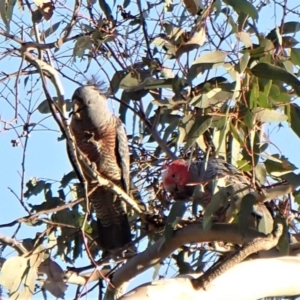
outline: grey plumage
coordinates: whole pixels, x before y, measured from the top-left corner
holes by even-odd
[[[119,119],[111,113],[108,107],[106,97],[96,88],[90,85],[78,88],[74,93],[72,98],[73,104],[73,113],[70,126],[76,141],[78,147],[96,167],[98,172],[103,176],[122,188],[125,192],[129,193],[129,152],[127,142],[127,136],[123,125]],[[124,246],[131,241],[131,235],[130,228],[124,204],[118,197],[110,191],[100,186],[90,196],[90,200],[95,211],[97,218],[99,238],[99,245],[104,250],[112,250],[120,248]],[[88,188],[91,189],[97,184],[87,177],[88,184]]]
[[[206,161],[195,161],[190,164],[183,160],[176,160],[169,165],[163,175],[163,185],[166,191],[172,194],[175,200],[184,200],[192,198],[190,197],[197,198],[198,203],[202,205],[205,210],[211,202],[213,193],[213,181],[218,179],[218,186],[224,187],[226,191],[226,194],[220,207],[224,206],[225,210],[229,204],[226,198],[229,197],[233,209],[235,205],[239,208],[242,198],[255,190],[251,185],[249,180],[234,166],[219,158],[211,158]],[[264,215],[271,219],[270,213],[264,205],[265,204],[256,204],[253,211],[257,215],[261,216]],[[232,208],[231,211],[231,215],[224,216],[219,221],[229,220],[232,216]],[[195,188],[200,185],[204,187],[202,192],[200,192]]]

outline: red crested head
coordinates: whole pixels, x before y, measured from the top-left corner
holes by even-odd
[[[187,163],[183,160],[178,159],[166,166],[166,169],[162,176],[162,182],[164,186],[164,187],[168,192],[172,192],[175,187],[179,188],[184,188],[184,186],[188,183],[189,179],[189,172]]]

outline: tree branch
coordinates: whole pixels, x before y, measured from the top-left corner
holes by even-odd
[[[119,300],[147,300],[168,299],[179,300],[183,299],[196,300],[204,299],[209,300],[246,300],[259,299],[267,297],[294,296],[300,294],[300,288],[298,275],[300,270],[300,257],[286,257],[262,259],[250,260],[239,264],[217,278],[212,282],[207,290],[195,290],[191,283],[191,279],[198,274],[186,275],[170,279],[158,280],[153,282],[139,287],[122,296]],[[284,276],[279,276],[279,272],[286,275]]]
[[[257,237],[262,237],[266,235],[260,233],[253,229],[248,229],[243,239],[236,224],[213,224],[210,230],[203,229],[202,223],[194,223],[175,232],[170,240],[166,241],[163,235],[156,243],[149,247],[147,249],[131,259],[124,265],[115,272],[112,278],[110,287],[112,286],[116,288],[120,286],[123,283],[154,266],[184,244],[218,241],[230,242],[236,244],[242,244],[251,240]]]
[[[11,247],[17,251],[19,255],[22,255],[28,253],[28,251],[23,247],[21,243],[20,243],[14,239],[3,235],[0,232],[0,244],[4,244]]]
[[[206,289],[207,285],[211,283],[215,279],[242,261],[251,254],[258,252],[262,250],[268,250],[276,246],[281,235],[283,231],[283,227],[281,224],[277,224],[277,227],[273,231],[273,232],[264,237],[260,237],[256,238],[249,242],[244,245],[234,253],[218,263],[214,265],[200,277],[191,280],[193,287],[197,290],[202,289]]]

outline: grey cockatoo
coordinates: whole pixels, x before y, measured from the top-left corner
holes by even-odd
[[[193,196],[196,186],[203,185],[204,189],[203,193],[199,196],[200,203],[205,209],[211,201],[213,192],[213,187],[212,180],[223,180],[223,185],[226,189],[226,195],[230,197],[239,208],[242,198],[251,192],[255,191],[246,177],[234,166],[219,158],[211,158],[206,161],[194,161],[189,165],[186,161],[179,159],[174,161],[166,167],[166,169],[162,177],[162,182],[166,191],[172,194],[175,200],[179,200],[188,199]],[[271,218],[270,214],[264,204],[256,204],[254,208],[253,212],[260,216],[265,215],[269,218]],[[227,219],[232,217],[227,215]]]
[[[76,89],[72,97],[73,109],[72,119],[70,126],[78,147],[96,167],[100,175],[122,188],[125,192],[129,193],[129,182],[130,178],[129,171],[130,164],[129,159],[129,153],[126,133],[122,123],[119,118],[112,114],[108,107],[107,98],[94,86],[88,85]],[[97,217],[98,230],[99,236],[98,242],[102,250],[109,251],[121,248],[131,241],[131,232],[125,207],[120,198],[110,191],[100,186],[90,195],[90,200]],[[87,174],[84,174],[88,182],[88,187],[90,191],[96,185]]]

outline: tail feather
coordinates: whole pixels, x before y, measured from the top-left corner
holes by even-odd
[[[90,197],[91,202],[96,214],[97,219],[98,235],[98,243],[100,248],[105,251],[110,251],[118,249],[123,247],[131,241],[131,231],[130,226],[125,208],[123,203],[115,194],[110,191],[100,187],[98,187],[93,193]]]
[[[100,248],[104,250],[109,251],[115,250],[123,247],[131,241],[131,233],[130,226],[128,221],[127,214],[123,215],[120,215],[120,219],[118,223],[119,224],[112,224],[107,227],[104,227],[99,218],[97,218],[98,234],[98,244]]]

